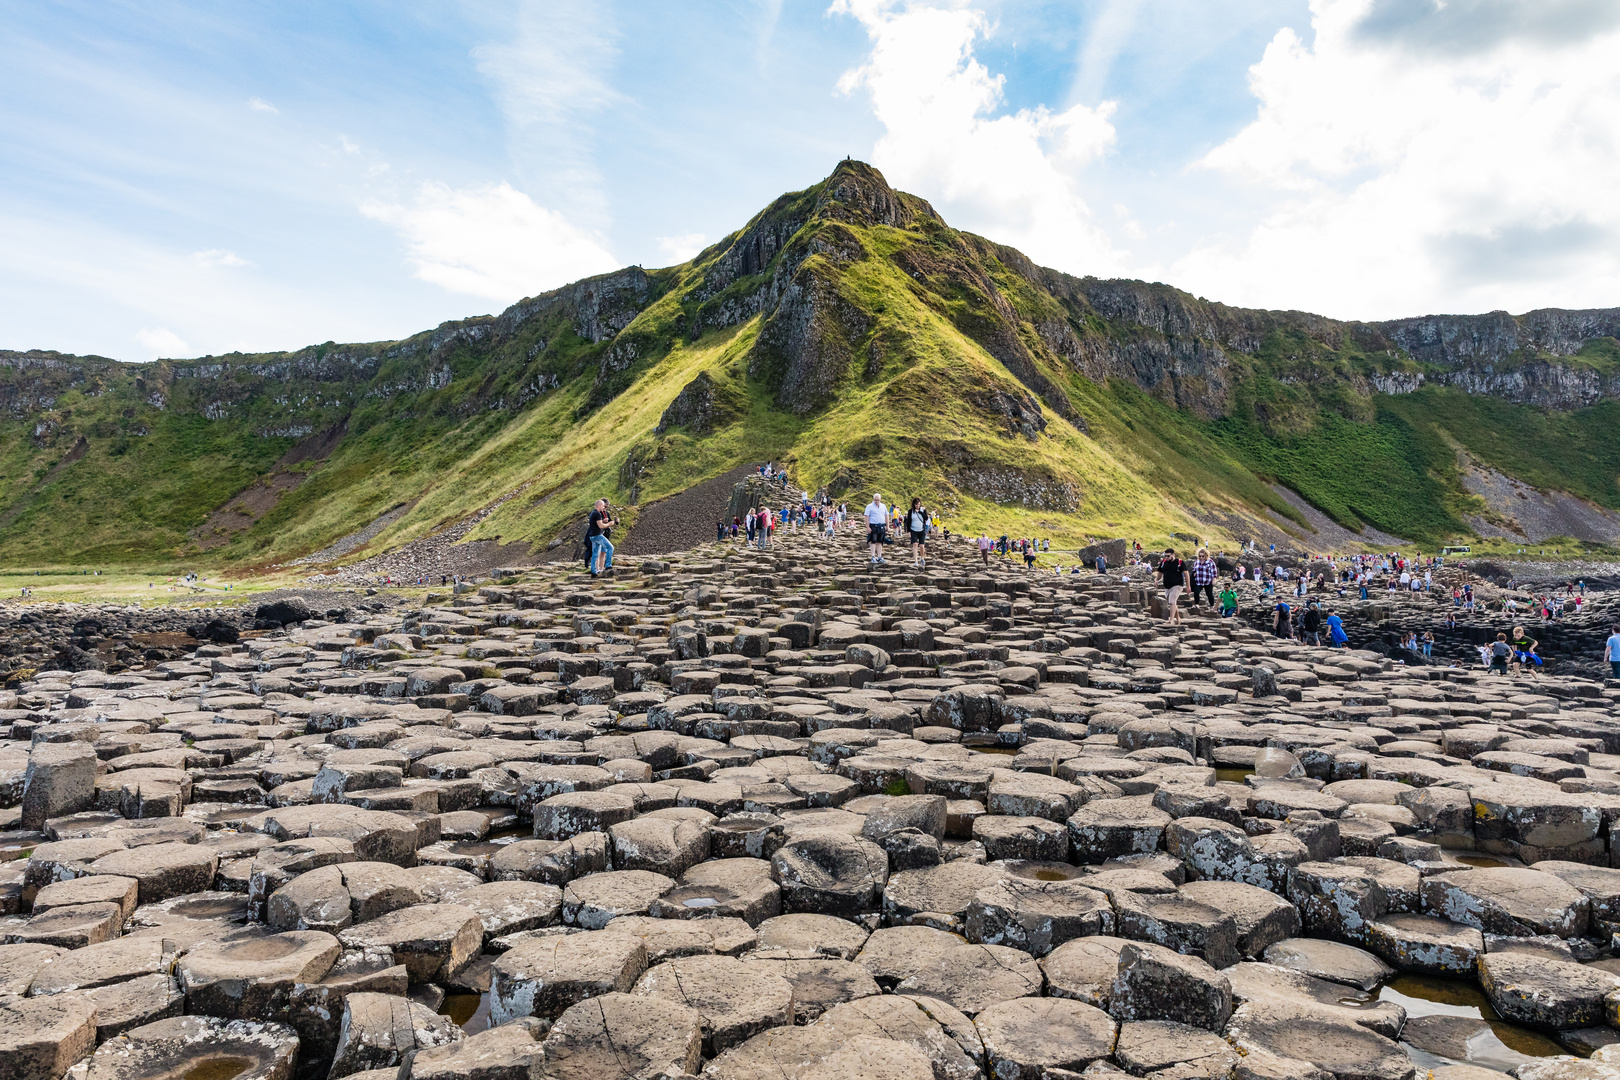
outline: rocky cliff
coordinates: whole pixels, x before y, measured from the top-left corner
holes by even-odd
[[[1302,312],[1236,309],[1157,283],[1076,277],[1037,266],[1016,250],[950,228],[925,200],[893,190],[871,166],[845,160],[826,181],[778,199],[741,229],[682,265],[651,272],[634,266],[525,299],[499,314],[458,320],[395,342],[311,345],[291,352],[134,363],[45,352],[0,352],[0,552],[30,558],[64,544],[79,557],[154,556],[217,549],[223,559],[288,557],[321,548],[386,511],[410,507],[375,543],[423,535],[503,500],[481,528],[541,538],[574,511],[575,484],[625,483],[639,492],[686,484],[758,455],[798,461],[810,482],[920,487],[948,506],[1009,505],[1080,517],[1160,492],[1172,516],[1192,502],[1273,506],[1270,481],[1309,488],[1296,438],[1319,437],[1335,416],[1387,426],[1380,401],[1455,391],[1521,405],[1580,411],[1620,401],[1620,309],[1426,317],[1378,323],[1341,322]],[[1603,468],[1571,489],[1600,502],[1614,494]],[[229,505],[246,508],[227,521],[209,515]],[[1324,507],[1349,526],[1358,512]],[[240,498],[256,483],[275,496]],[[95,512],[107,527],[80,527]]]

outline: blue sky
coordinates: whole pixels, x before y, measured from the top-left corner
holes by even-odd
[[[146,0],[140,3],[5,3],[0,27],[0,347],[56,349],[138,359],[397,337],[622,264],[670,264],[738,227],[779,193],[818,181],[846,154],[875,162],[897,186],[929,198],[951,223],[1021,247],[1041,262],[1073,273],[1149,277],[1229,302],[1368,319],[1429,312],[1620,304],[1615,238],[1620,226],[1620,86],[1613,62],[1620,13],[1610,0],[1108,0],[1060,3],[983,0],[719,0],[715,2],[199,4]]]

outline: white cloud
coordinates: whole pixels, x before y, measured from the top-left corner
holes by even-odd
[[[555,211],[537,205],[527,195],[503,183],[457,190],[440,183],[424,184],[410,206],[370,202],[361,205],[362,214],[395,227],[407,241],[416,277],[447,289],[505,303],[587,276],[612,270],[620,265],[597,234],[579,228]]]
[[[1188,289],[1236,303],[1300,308],[1349,317],[1378,318],[1433,312],[1613,304],[1620,299],[1620,203],[1612,197],[1620,172],[1620,72],[1611,61],[1620,42],[1613,6],[1573,0],[1548,0],[1535,19],[1501,0],[1312,0],[1314,39],[1308,42],[1290,28],[1279,31],[1249,74],[1259,106],[1255,120],[1199,162],[1267,199],[1260,222],[1241,236],[1208,239],[1175,263],[1170,278]]]
[[[274,114],[280,113],[278,109],[270,103],[258,97],[249,97],[247,104],[250,110],[266,112]]]
[[[617,29],[609,5],[592,0],[520,0],[513,26],[501,41],[478,46],[471,51],[479,72],[489,81],[508,128],[508,150],[526,187],[544,191],[546,201],[599,228],[608,225],[607,203],[592,148],[598,134],[590,119],[606,108],[627,101],[609,82],[609,73],[618,56]]]
[[[249,261],[228,250],[222,249],[210,249],[202,251],[194,252],[191,258],[201,266],[206,267],[225,267],[232,268],[243,267],[252,265]]]
[[[983,14],[966,6],[911,3],[902,6],[893,0],[834,0],[829,12],[852,15],[866,30],[873,46],[865,64],[846,73],[838,85],[846,93],[863,88],[870,94],[874,113],[886,130],[874,149],[873,161],[897,187],[927,195],[951,223],[1019,248],[1039,262],[1078,273],[1116,273],[1121,259],[1105,232],[1095,224],[1077,185],[1082,168],[1108,151],[1114,140],[1112,101],[1091,107],[1079,103],[1059,113],[1042,106],[997,114],[1003,100],[1003,76],[991,73],[974,55],[974,42],[993,31]]]
[[[141,328],[134,335],[136,340],[148,353],[151,359],[185,357],[189,352],[189,346],[178,334],[166,328]]]
[[[685,262],[699,253],[705,247],[705,236],[701,233],[692,232],[669,236],[656,237],[656,241],[660,254],[673,265]]]

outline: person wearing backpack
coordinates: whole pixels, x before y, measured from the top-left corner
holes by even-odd
[[[916,567],[926,566],[926,543],[929,524],[929,511],[923,507],[920,498],[913,497],[904,522],[909,533],[914,558],[913,563]]]

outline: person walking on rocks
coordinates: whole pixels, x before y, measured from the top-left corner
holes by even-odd
[[[923,507],[920,497],[913,497],[906,518],[905,524],[909,533],[913,556],[913,566],[918,567],[926,567],[926,545],[929,522],[929,511]]]
[[[1218,573],[1216,564],[1206,548],[1199,548],[1197,558],[1192,570],[1192,602],[1197,605],[1200,591],[1204,594],[1210,606],[1214,608],[1215,602],[1213,584]]]
[[[988,567],[989,563],[989,556],[992,546],[992,542],[986,533],[981,531],[981,535],[976,542],[976,547],[980,555],[982,564]]]
[[[1604,656],[1611,668],[1611,677],[1620,681],[1620,625],[1611,626],[1611,634],[1606,641]]]
[[[591,554],[590,571],[593,579],[603,570],[611,568],[614,549],[609,538],[610,529],[616,523],[609,512],[607,499],[598,499],[589,518],[587,536]],[[598,556],[603,564],[598,567]]]
[[[1321,613],[1315,601],[1309,601],[1301,618],[1301,638],[1304,643],[1317,646],[1321,646]]]
[[[1173,624],[1180,624],[1179,600],[1186,584],[1188,567],[1186,563],[1178,557],[1173,548],[1166,548],[1158,568],[1158,572],[1166,592],[1166,619]]]
[[[883,564],[882,549],[886,539],[886,531],[889,519],[889,509],[884,503],[880,493],[875,493],[865,510],[865,516],[868,526],[868,542],[871,554],[870,561],[872,565]]]

